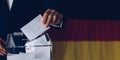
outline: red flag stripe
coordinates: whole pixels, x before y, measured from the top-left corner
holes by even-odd
[[[120,21],[114,20],[98,20],[100,21],[96,20],[89,20],[73,19],[69,19],[65,25],[63,29],[60,30],[56,29],[51,29],[49,32],[50,35],[53,40],[62,41],[62,40],[71,41],[69,40],[73,41],[71,40],[78,41],[119,41],[120,39]]]

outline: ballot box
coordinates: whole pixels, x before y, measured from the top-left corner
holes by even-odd
[[[27,53],[23,53],[21,52],[18,54],[12,54],[8,53],[7,56],[7,60],[52,60],[51,55],[52,57],[51,53],[52,54],[51,46],[43,46],[39,47],[34,47],[36,51],[36,52]]]
[[[27,39],[24,37],[21,36],[25,36],[21,34],[23,33],[18,33],[16,34],[8,34],[7,39],[6,43],[7,42],[6,48],[7,50],[7,60],[52,60],[52,56],[53,52],[52,54],[52,48],[53,46],[50,38],[48,34],[46,34],[46,33],[36,39],[32,40]],[[18,41],[19,39],[20,41],[16,43],[16,39]],[[23,44],[20,44],[21,43]]]
[[[51,40],[49,36],[46,32],[46,31],[50,29],[50,26],[48,27],[45,26],[42,22],[43,19],[41,14],[40,14],[37,16],[29,22],[22,27],[20,28],[21,32],[16,32],[8,34],[6,43],[7,55],[7,60],[52,60],[52,48],[53,46]]]

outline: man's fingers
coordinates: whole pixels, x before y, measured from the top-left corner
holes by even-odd
[[[53,25],[57,22],[58,16],[58,12],[56,12],[53,17],[53,19],[51,25]]]
[[[43,21],[41,21],[45,24],[46,24],[48,17],[48,16],[51,12],[51,9],[48,9],[48,11],[47,9],[43,15]]]
[[[53,15],[54,15],[56,11],[54,10],[52,10],[50,14],[49,13],[48,18],[45,25],[46,25],[47,28],[50,24],[51,24],[53,19]]]
[[[59,13],[54,10],[52,10],[48,9],[48,11],[47,9],[43,16],[43,22],[47,28],[50,24],[51,25],[60,24],[62,22],[62,18],[63,18],[62,14]]]
[[[3,55],[1,56],[6,55],[6,50],[3,48],[1,48],[0,51],[0,55]]]
[[[63,18],[62,14],[59,13],[58,15],[57,22],[56,20],[55,24],[60,24],[62,22],[62,18]]]
[[[1,53],[0,51],[0,56],[5,56]]]
[[[0,48],[0,55],[2,56],[6,55],[6,51],[2,44],[6,44],[4,40],[1,38],[0,39],[0,43],[1,41]]]
[[[6,52],[7,51],[3,48],[1,49],[0,50],[1,52],[5,54]]]
[[[6,55],[6,52],[4,51],[0,51],[0,55]]]
[[[6,55],[6,52],[5,48],[1,45],[0,46],[0,55]]]

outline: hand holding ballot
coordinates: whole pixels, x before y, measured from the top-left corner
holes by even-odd
[[[56,25],[61,24],[63,17],[64,16],[60,13],[54,10],[49,9],[47,10],[46,10],[43,16],[43,22],[45,25],[47,27],[51,25]]]
[[[53,24],[51,25],[56,24],[60,24],[62,19],[62,16],[60,19],[56,19],[58,18],[55,14],[54,18],[53,15],[52,16],[48,14],[48,11],[52,13],[51,14],[53,14],[53,12],[51,12],[54,10],[51,11],[49,11],[49,9],[45,12],[43,17],[40,15],[39,15],[36,17],[31,21],[23,27],[22,26],[21,30],[28,38],[28,39],[32,40],[32,38],[36,39],[34,38],[40,35],[49,29],[51,27],[48,25]],[[54,12],[55,13],[56,13],[58,12]],[[52,22],[53,20],[54,22]],[[50,17],[52,18],[49,18]],[[56,21],[57,22],[55,22],[55,21]],[[46,26],[47,26],[47,27],[46,28]]]

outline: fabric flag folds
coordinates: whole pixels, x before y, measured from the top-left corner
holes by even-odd
[[[53,46],[54,44],[54,48],[53,59],[56,60],[120,60],[120,51],[119,53],[120,49],[120,21],[116,20],[85,20],[75,19],[71,19],[69,20],[68,20],[65,26],[66,27],[62,27],[64,28],[60,30],[55,30],[53,27],[53,29],[49,31],[50,36],[51,34],[51,39],[52,39],[54,43]]]

